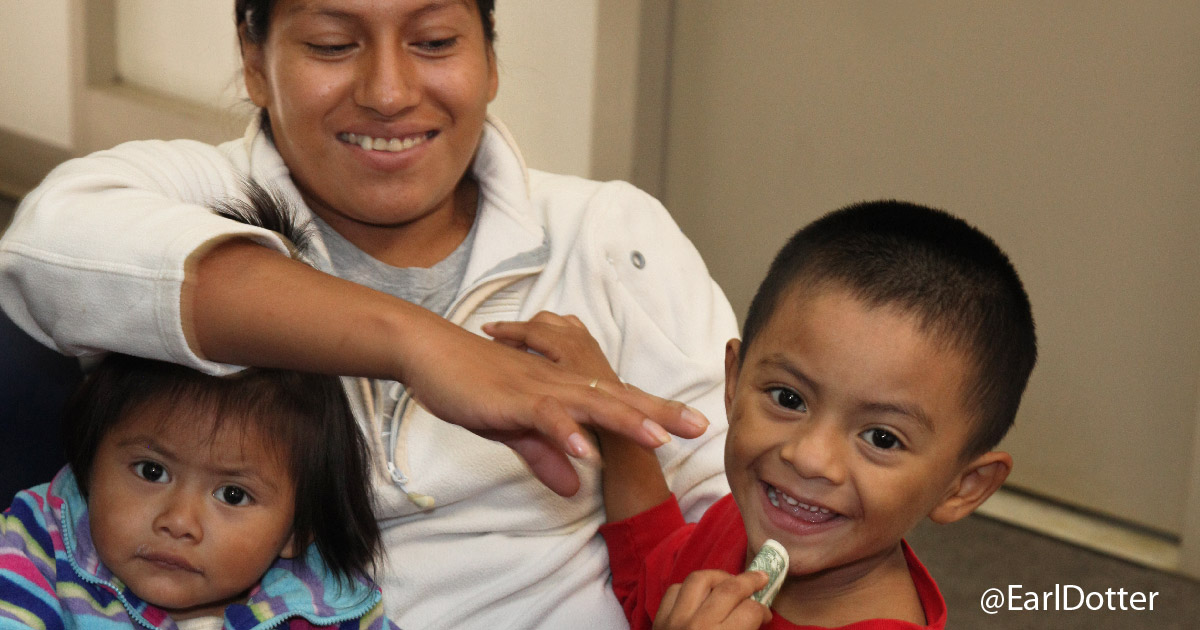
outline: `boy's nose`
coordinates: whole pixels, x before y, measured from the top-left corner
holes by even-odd
[[[175,538],[184,538],[199,542],[203,538],[202,515],[205,497],[199,496],[186,492],[174,492],[166,499],[154,520],[153,527],[154,531]]]
[[[804,479],[824,480],[835,485],[843,483],[846,479],[846,442],[835,422],[824,422],[812,417],[802,426],[798,427],[795,435],[785,443],[781,451],[782,458]]]
[[[421,95],[416,70],[417,61],[413,60],[404,49],[403,43],[380,43],[366,50],[357,61],[358,73],[355,90],[355,97],[357,104],[372,110],[383,116],[394,116],[415,105],[420,101]]]

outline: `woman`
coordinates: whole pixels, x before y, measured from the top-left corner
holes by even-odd
[[[606,555],[594,532],[603,519],[595,457],[580,422],[613,428],[649,446],[668,441],[663,426],[682,437],[657,451],[672,488],[692,516],[727,491],[721,473],[724,427],[721,393],[723,343],[737,333],[733,314],[694,250],[657,201],[623,183],[604,184],[526,170],[511,138],[485,111],[498,86],[489,0],[236,0],[247,89],[262,113],[241,140],[214,147],[188,141],[131,143],[62,165],[25,200],[0,247],[0,299],[10,316],[43,342],[75,355],[110,349],[171,360],[218,374],[243,365],[276,366],[353,375],[346,383],[373,449],[380,521],[389,555],[382,581],[389,615],[405,628],[462,627],[620,627],[624,619],[606,587]],[[622,380],[690,407],[610,385],[595,386],[594,375],[575,374],[477,335],[486,322],[527,319],[542,310],[573,314],[593,332]],[[290,260],[279,237],[218,218],[203,206],[238,193],[247,176],[280,191],[317,225],[315,271]],[[513,452],[481,436],[509,445],[558,496],[539,483]]]

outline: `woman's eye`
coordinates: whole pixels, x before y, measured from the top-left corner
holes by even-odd
[[[139,477],[148,481],[159,483],[165,483],[169,481],[169,477],[164,466],[158,463],[149,461],[135,463],[133,469],[134,473]]]
[[[781,387],[778,387],[769,389],[769,394],[776,403],[784,408],[803,412],[807,411],[807,405],[803,398],[795,391]]]
[[[353,47],[353,43],[337,44],[324,44],[308,43],[307,46],[310,50],[318,55],[325,56],[337,56],[343,54],[348,51]]]
[[[898,437],[888,430],[879,428],[865,430],[860,436],[873,446],[883,450],[888,450],[902,448],[903,445]]]
[[[217,499],[230,505],[237,506],[248,505],[251,501],[251,497],[244,489],[237,486],[229,485],[217,489],[214,494]]]
[[[449,37],[451,38],[435,39],[417,42],[415,46],[426,52],[444,52],[452,48],[458,41],[458,37]]]

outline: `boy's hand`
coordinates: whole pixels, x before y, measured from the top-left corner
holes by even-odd
[[[754,630],[769,622],[773,616],[769,608],[750,599],[751,595],[766,585],[768,579],[765,573],[758,571],[748,572],[735,576],[719,570],[694,571],[680,584],[673,585],[666,591],[653,625],[654,630]]]
[[[533,350],[557,364],[582,376],[595,379],[608,385],[623,387],[599,345],[582,322],[575,315],[561,315],[543,310],[526,322],[497,322],[485,324],[482,331],[492,336],[499,342],[521,350]]]

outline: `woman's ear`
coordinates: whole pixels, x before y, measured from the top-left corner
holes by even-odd
[[[270,103],[270,97],[269,84],[266,77],[265,60],[263,45],[252,42],[245,32],[246,27],[243,25],[239,31],[239,40],[245,85],[250,98],[255,105],[261,108],[266,108]]]
[[[489,43],[487,45],[488,79],[489,83],[488,102],[492,102],[498,93],[498,85],[499,81],[498,64],[493,44]]]
[[[930,519],[939,524],[945,524],[957,521],[969,515],[1001,486],[1012,469],[1012,457],[1007,453],[994,451],[985,453],[972,460],[967,464],[951,486],[943,499],[929,514]]]

